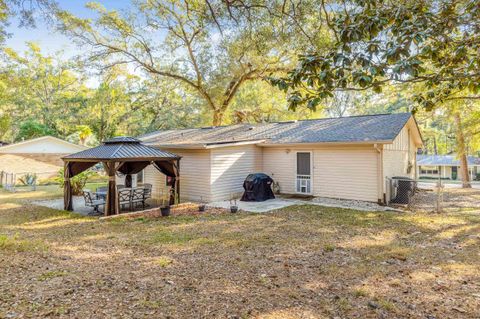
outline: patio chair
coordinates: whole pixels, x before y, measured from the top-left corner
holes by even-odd
[[[122,189],[118,191],[118,197],[119,205],[122,207],[126,206],[124,205],[129,205],[130,211],[132,207],[131,203],[132,191],[131,189]]]
[[[95,194],[95,195],[97,199],[106,199],[106,195],[108,191],[108,187],[106,186],[100,186],[102,187],[97,187]]]
[[[132,206],[134,206],[137,204],[143,204],[144,202],[144,198],[143,200],[145,188],[135,188],[133,189],[132,190],[132,194],[131,198]],[[144,204],[143,207],[144,209]]]
[[[93,199],[93,195],[91,191],[87,190],[85,190],[83,191],[83,195],[85,202],[85,206],[88,207],[93,207],[94,209],[93,213],[96,214],[100,213],[99,208],[99,206],[104,206],[106,201],[102,200]]]
[[[148,183],[144,183],[143,186],[145,188],[153,189],[152,188],[152,184]]]

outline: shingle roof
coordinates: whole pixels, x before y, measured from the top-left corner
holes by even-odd
[[[157,131],[140,137],[141,140],[150,145],[208,144],[214,144],[261,140],[267,140],[267,143],[278,144],[305,143],[361,142],[392,141],[398,134],[411,117],[411,113],[399,113],[395,114],[384,114],[320,119],[258,124],[241,124],[215,127]]]
[[[449,166],[459,166],[460,162],[455,155],[417,155],[417,165],[426,166],[437,166],[435,165],[444,166],[442,165]],[[467,156],[468,165],[480,165],[480,158],[472,156]]]
[[[139,140],[129,137],[117,137],[106,141],[102,145],[63,157],[65,160],[81,159],[86,160],[92,159],[93,160],[106,160],[125,159],[123,160],[142,159],[170,158],[175,159],[180,157],[175,154],[142,144]]]

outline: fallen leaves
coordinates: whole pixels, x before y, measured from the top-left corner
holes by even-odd
[[[460,211],[442,215],[425,213],[403,214],[388,212],[372,213],[316,206],[294,206],[268,214],[226,213],[222,211],[199,212],[194,204],[167,218],[143,216],[99,221],[91,218],[79,218],[60,212],[13,201],[19,208],[0,210],[0,232],[11,238],[48,244],[48,251],[0,249],[0,318],[40,317],[117,318],[121,317],[152,318],[220,317],[225,318],[375,318],[380,317],[473,318],[480,305],[480,250],[476,225],[480,224],[480,214]]]

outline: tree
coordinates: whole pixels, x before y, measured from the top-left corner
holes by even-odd
[[[46,0],[0,0],[0,43],[3,43],[9,35],[5,30],[9,23],[9,19],[14,16],[18,18],[20,27],[36,27],[36,18],[41,17],[48,20],[51,18],[51,14],[56,10],[57,6],[56,1]]]
[[[245,84],[238,92],[234,99],[230,108],[226,114],[227,119],[226,124],[237,123],[254,123],[271,122],[289,120],[301,118],[302,119],[319,117],[323,114],[320,110],[316,112],[306,109],[301,109],[294,111],[288,110],[288,104],[286,100],[286,95],[281,91],[271,87],[266,81],[257,81]]]
[[[86,145],[87,139],[91,137],[93,133],[90,127],[86,125],[78,125],[77,128],[79,140],[80,145]]]
[[[43,55],[38,45],[28,42],[28,50],[21,54],[9,48],[4,48],[2,65],[4,72],[0,75],[0,79],[5,87],[1,95],[4,102],[2,108],[7,111],[19,122],[34,120],[47,127],[59,135],[64,136],[68,134],[75,115],[75,109],[81,101],[81,97],[84,92],[83,79],[76,63],[63,59],[61,52],[49,55]]]
[[[31,120],[28,121],[23,123],[20,126],[19,132],[16,138],[17,141],[21,141],[26,139],[30,139],[40,137],[47,135],[55,135],[55,131],[43,124]]]
[[[351,1],[345,0],[332,3],[326,14],[332,22],[328,24],[332,35],[336,40],[336,44],[326,52],[318,52],[302,56],[298,66],[283,78],[271,78],[272,83],[289,92],[290,107],[294,109],[301,105],[314,108],[324,99],[332,96],[335,91],[354,90],[358,91],[370,89],[378,93],[388,84],[409,83],[422,83],[425,89],[414,96],[414,100],[427,110],[431,110],[441,104],[451,100],[479,100],[480,82],[480,7],[477,0],[459,0],[379,1],[373,0]],[[464,153],[460,158],[462,165],[462,171],[469,170],[465,166],[466,158]],[[457,135],[457,143],[462,144],[461,135]]]
[[[129,134],[134,135],[149,133],[158,130],[193,127],[202,125],[209,121],[209,115],[202,112],[204,109],[201,102],[196,96],[178,87],[177,83],[159,78],[142,80],[140,87],[134,92],[134,101],[128,121],[128,126]]]
[[[106,67],[121,64],[132,63],[148,74],[170,79],[192,91],[200,98],[211,113],[213,125],[220,125],[224,120],[224,116],[240,88],[246,83],[286,70],[295,57],[296,48],[305,47],[296,31],[298,27],[259,11],[253,20],[245,16],[232,17],[221,2],[190,0],[159,0],[146,2],[136,6],[132,12],[123,15],[116,11],[108,11],[98,3],[90,3],[89,7],[97,12],[98,18],[93,21],[79,18],[65,11],[58,11],[57,15],[61,23],[61,30],[84,45],[89,45],[93,51],[90,61],[110,61]],[[314,13],[310,11],[297,10],[303,18]],[[323,37],[322,32],[315,32],[313,37]],[[315,25],[318,20],[312,19],[310,25]],[[277,6],[282,8],[282,2],[278,2]]]
[[[337,41],[334,47],[326,52],[322,52],[301,56],[299,65],[284,78],[272,79],[273,83],[290,92],[290,106],[294,108],[305,103],[310,107],[315,107],[321,99],[331,96],[335,90],[361,90],[372,89],[378,93],[387,83],[425,83],[427,90],[414,98],[418,103],[428,109],[432,109],[437,103],[450,99],[479,99],[478,92],[480,88],[480,61],[477,56],[480,43],[480,7],[476,0],[452,0],[388,1],[364,0],[366,1],[340,1],[332,4],[328,13],[331,21],[329,25],[332,35]]]

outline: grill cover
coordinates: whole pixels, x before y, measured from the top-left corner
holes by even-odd
[[[243,183],[243,187],[245,191],[240,201],[264,201],[270,199],[274,199],[275,197],[272,190],[273,179],[267,175],[262,173],[249,174]]]

